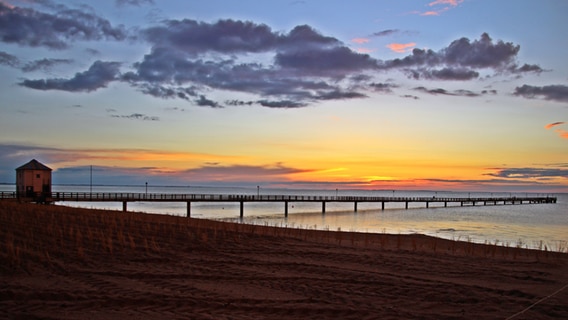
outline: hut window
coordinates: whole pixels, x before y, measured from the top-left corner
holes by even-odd
[[[40,174],[36,174],[36,178],[40,178]]]

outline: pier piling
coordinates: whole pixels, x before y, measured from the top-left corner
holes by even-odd
[[[56,192],[45,194],[40,198],[36,197],[23,198],[18,196],[15,192],[0,192],[0,199],[16,199],[27,202],[49,203],[69,201],[74,202],[84,201],[93,202],[122,202],[122,211],[126,212],[128,208],[128,202],[186,202],[187,206],[186,216],[191,217],[191,202],[224,202],[239,203],[241,220],[244,216],[244,202],[284,202],[284,214],[287,218],[289,211],[289,202],[321,202],[322,208],[322,214],[326,214],[326,202],[333,202],[344,203],[353,202],[353,212],[358,212],[358,206],[359,202],[372,203],[381,203],[381,210],[385,210],[386,203],[404,203],[404,208],[409,210],[409,203],[425,203],[425,208],[430,208],[430,203],[443,203],[444,207],[448,207],[448,203],[452,203],[456,206],[476,206],[499,205],[550,204],[557,203],[557,198],[549,196],[520,197],[516,196],[502,197],[480,197],[476,198],[468,197],[374,197],[350,196],[342,197],[334,196],[309,196],[287,195],[258,195],[254,196],[234,194],[157,194],[135,193],[103,193],[81,192]]]

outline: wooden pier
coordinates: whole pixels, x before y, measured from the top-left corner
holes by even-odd
[[[447,208],[449,203],[454,206],[501,205],[532,204],[556,203],[558,198],[547,196],[530,196],[520,197],[516,196],[504,197],[479,197],[475,198],[469,197],[440,197],[372,197],[350,196],[314,196],[292,195],[242,195],[220,194],[166,194],[144,193],[101,193],[79,192],[54,192],[46,194],[39,194],[33,198],[18,198],[15,192],[0,192],[0,199],[16,199],[23,201],[47,203],[60,202],[122,202],[122,211],[127,211],[127,202],[187,202],[187,217],[191,217],[191,202],[213,202],[240,203],[240,218],[244,217],[244,205],[248,202],[280,202],[284,204],[284,215],[288,216],[289,203],[304,202],[321,202],[322,213],[326,214],[326,203],[353,203],[355,212],[357,212],[359,203],[380,203],[381,210],[385,210],[385,203],[405,203],[405,209],[409,208],[409,203],[425,203],[425,208],[429,208],[431,203],[442,204]]]

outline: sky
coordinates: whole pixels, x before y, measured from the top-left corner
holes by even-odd
[[[351,1],[319,0],[207,0],[104,0],[98,1],[0,0],[0,183],[15,183],[15,168],[34,158],[53,169],[53,184],[91,184],[99,184],[262,187],[300,189],[439,190],[525,192],[568,192],[568,44],[566,40],[568,1],[558,0],[425,0],[355,0]]]

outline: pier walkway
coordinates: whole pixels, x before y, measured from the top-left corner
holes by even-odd
[[[243,195],[221,194],[166,194],[144,193],[101,193],[79,192],[55,192],[44,194],[39,194],[34,197],[18,197],[16,192],[0,192],[0,199],[16,199],[23,201],[47,203],[58,202],[122,202],[122,211],[127,211],[127,202],[187,202],[187,216],[191,216],[191,202],[213,202],[240,203],[240,217],[244,217],[244,204],[248,202],[280,202],[284,204],[284,214],[288,217],[288,207],[290,202],[320,202],[322,207],[322,213],[326,213],[326,204],[334,202],[349,202],[354,204],[354,211],[357,212],[358,203],[378,203],[383,211],[386,203],[404,203],[407,210],[410,203],[424,203],[427,209],[432,203],[443,204],[447,208],[449,203],[455,206],[497,205],[533,204],[556,203],[558,198],[547,196],[530,196],[520,197],[516,196],[504,197],[484,197],[480,198],[464,197],[375,197],[347,196],[314,196],[292,195]]]

